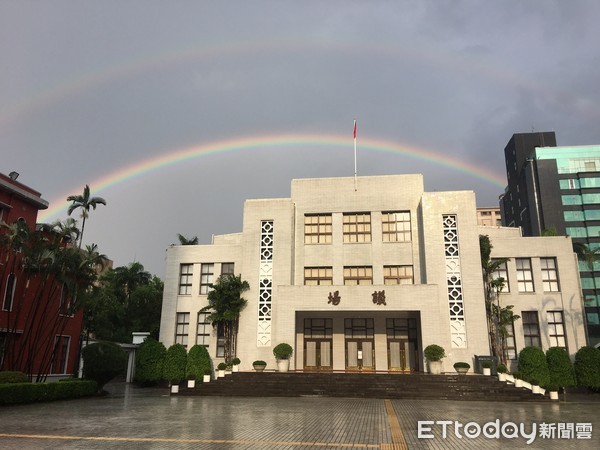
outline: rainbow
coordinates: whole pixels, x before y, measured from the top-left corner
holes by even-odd
[[[348,136],[316,134],[284,134],[282,135],[249,136],[203,144],[168,152],[114,171],[88,183],[96,195],[132,179],[138,178],[150,173],[194,159],[206,156],[234,152],[250,151],[254,149],[277,148],[303,146],[325,146],[345,148],[351,148],[351,141]],[[503,190],[506,184],[504,177],[487,169],[450,156],[446,154],[395,142],[370,138],[361,138],[359,148],[359,152],[372,151],[400,155],[433,163],[464,174],[491,184]],[[59,198],[49,202],[51,206],[40,214],[39,221],[49,221],[55,218],[59,213],[68,208],[69,203],[65,199],[70,195],[76,194],[82,190],[81,186],[69,190]]]

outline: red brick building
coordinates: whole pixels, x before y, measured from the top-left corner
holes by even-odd
[[[71,312],[69,291],[62,281],[58,281],[56,275],[49,275],[41,270],[32,270],[27,259],[27,252],[20,248],[19,233],[33,236],[39,228],[36,223],[38,212],[48,208],[48,202],[42,198],[40,193],[17,181],[18,174],[13,172],[8,176],[0,173],[0,259],[0,370],[13,370],[25,372],[34,380],[63,378],[76,373],[83,312]],[[61,248],[72,244],[68,243],[60,243]]]

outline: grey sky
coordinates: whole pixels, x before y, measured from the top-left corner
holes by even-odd
[[[212,234],[240,231],[244,198],[287,197],[291,178],[353,175],[352,120],[358,119],[359,176],[398,173],[424,173],[426,190],[475,189],[480,206],[495,205],[502,190],[498,185],[431,161],[421,160],[398,153],[361,149],[361,143],[380,140],[455,158],[503,177],[503,148],[513,132],[556,130],[559,145],[600,144],[600,26],[600,2],[547,0],[463,1],[165,1],[140,0],[66,1],[0,0],[0,144],[3,173],[21,172],[19,180],[38,190],[54,205],[90,183],[93,195],[103,196],[109,204],[94,211],[86,225],[86,242],[94,242],[120,266],[138,260],[150,271],[162,277],[164,250],[181,233],[208,243]],[[181,149],[223,141],[287,134],[348,136],[348,148],[316,142],[306,146],[284,145],[207,155],[154,171],[99,191],[93,183],[118,171]],[[67,217],[64,209],[48,220]]]

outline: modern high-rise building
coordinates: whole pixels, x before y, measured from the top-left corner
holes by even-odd
[[[499,199],[504,226],[521,227],[525,236],[539,236],[546,233],[570,236],[575,244],[583,244],[590,253],[600,248],[600,145],[578,146],[556,146],[555,132],[515,133],[504,150],[508,183],[505,193]],[[581,286],[585,300],[585,320],[590,345],[600,344],[600,261],[591,262],[579,261]]]

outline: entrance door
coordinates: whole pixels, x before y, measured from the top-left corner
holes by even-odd
[[[320,340],[316,339],[307,339],[305,342],[304,355],[305,353],[305,370],[332,370],[332,341],[329,339]]]
[[[306,318],[304,321],[304,370],[332,370],[333,366],[332,361],[332,344],[333,340],[332,323],[332,319],[328,318]]]
[[[345,319],[345,338],[346,370],[375,370],[374,335],[374,322],[372,318],[356,318],[354,319]]]
[[[417,321],[413,318],[388,318],[386,321],[387,347],[388,351],[388,369],[391,371],[418,371],[417,340]]]

